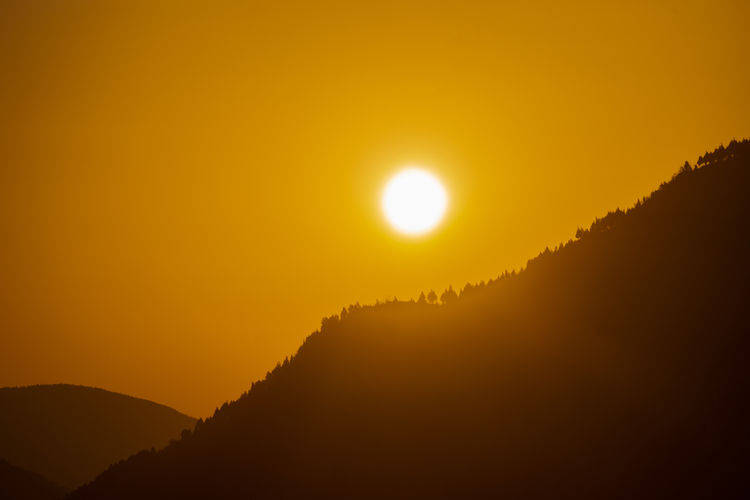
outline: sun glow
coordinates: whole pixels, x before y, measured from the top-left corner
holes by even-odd
[[[411,235],[420,235],[432,229],[441,221],[447,206],[447,193],[440,181],[434,175],[423,169],[411,167],[403,170],[390,179],[383,193],[382,200],[382,209],[390,224],[399,232]]]

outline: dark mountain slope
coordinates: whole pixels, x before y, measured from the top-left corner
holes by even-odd
[[[65,494],[65,490],[41,476],[35,473],[13,466],[4,460],[0,459],[0,498],[11,500],[51,500],[62,499]]]
[[[284,362],[237,401],[226,405],[178,442],[159,452],[144,452],[112,467],[93,482],[73,493],[71,498],[457,498],[501,496],[508,498],[742,498],[750,494],[745,478],[750,440],[747,422],[748,291],[750,236],[750,142],[734,143],[701,159],[699,170],[686,168],[632,210],[609,213],[566,245],[531,260],[526,269],[477,286],[467,286],[457,299],[445,293],[445,305],[397,301],[370,307],[352,307],[323,322],[322,328],[307,339],[293,359]]]
[[[165,446],[169,440],[178,438],[182,430],[193,427],[195,420],[172,409],[152,402],[95,388],[62,384],[0,389],[0,456],[13,464],[38,473],[63,486],[72,489],[92,479],[111,464],[143,449]]]

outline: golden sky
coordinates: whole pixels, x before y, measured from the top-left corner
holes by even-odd
[[[627,206],[668,178],[684,161],[733,138],[750,137],[749,2],[604,2],[367,2],[3,1],[0,5],[0,361],[0,385],[64,382],[93,385],[154,400],[200,417],[239,394],[315,331],[322,316],[333,314],[349,303],[415,297],[420,291],[483,280],[520,265],[545,247],[567,239],[611,208]],[[388,177],[407,164],[422,165],[441,177],[451,197],[444,224],[416,240],[396,233],[383,220],[378,199]]]

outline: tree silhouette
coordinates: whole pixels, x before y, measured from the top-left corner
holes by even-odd
[[[451,302],[458,298],[457,293],[453,290],[452,286],[450,286],[441,294],[440,299],[443,304],[446,304]]]
[[[750,143],[742,140],[708,154],[700,166],[669,180],[639,204],[598,218],[579,238],[543,251],[520,271],[507,272],[457,298],[442,298],[447,305],[425,307],[405,300],[360,307],[343,318],[333,317],[307,338],[296,354],[183,438],[159,452],[142,452],[114,466],[70,496],[70,500],[104,499],[363,498],[522,498],[526,499],[675,498],[750,498],[747,418],[750,337],[748,331],[747,283],[750,278]],[[433,305],[438,299],[432,290],[424,299]]]

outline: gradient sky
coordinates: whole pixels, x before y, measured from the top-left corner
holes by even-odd
[[[415,297],[422,291],[491,278],[567,238],[608,210],[631,204],[670,177],[682,163],[735,137],[750,137],[749,2],[548,2],[248,2],[1,1],[0,6],[0,376],[0,385],[65,382],[92,385],[151,399],[200,417],[237,395],[289,353],[328,316],[349,303]],[[444,223],[431,234],[414,240],[397,234],[383,221],[378,198],[387,178],[405,164],[423,165],[442,177],[452,200]]]

